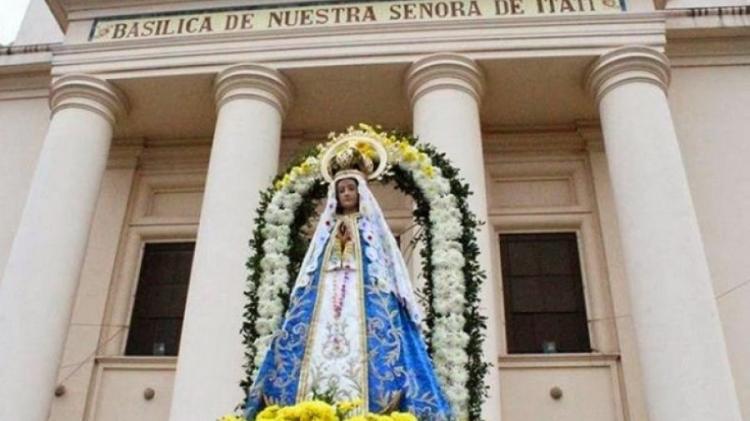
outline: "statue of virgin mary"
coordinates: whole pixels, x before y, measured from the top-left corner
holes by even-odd
[[[245,407],[245,416],[250,421],[267,405],[292,405],[322,395],[330,396],[337,402],[361,400],[360,411],[386,414],[395,411],[410,412],[421,420],[453,420],[452,411],[437,378],[420,329],[421,311],[413,292],[404,260],[379,206],[368,186],[368,181],[377,177],[384,169],[387,158],[381,144],[362,135],[342,138],[327,150],[321,164],[324,177],[329,183],[328,197],[290,296],[289,305],[280,328],[274,335],[254,378]]]

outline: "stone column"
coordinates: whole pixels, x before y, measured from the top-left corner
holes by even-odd
[[[65,75],[54,81],[51,87],[51,120],[32,182],[24,210],[0,285],[0,410],[0,419],[22,419],[30,421],[47,421],[60,362],[71,316],[89,232],[110,146],[116,117],[125,113],[125,99],[113,86],[103,80],[88,75]]]
[[[413,130],[420,140],[432,144],[447,156],[460,171],[460,175],[469,183],[474,194],[469,198],[469,206],[481,221],[488,221],[486,185],[479,107],[484,81],[481,69],[470,58],[450,53],[440,53],[421,58],[412,65],[406,76],[407,92],[413,108]],[[493,272],[491,253],[495,250],[492,229],[485,224],[477,237],[481,252],[478,262],[488,275],[480,293],[483,313],[487,316],[491,326],[499,321],[495,291],[497,280]],[[499,374],[497,368],[492,368],[486,380],[491,389],[483,410],[485,419],[500,420]],[[488,329],[484,346],[485,360],[495,364],[499,355],[496,329]]]
[[[281,73],[270,68],[253,64],[238,64],[219,72],[215,82],[215,96],[218,112],[201,214],[183,327],[170,417],[171,421],[200,421],[213,420],[234,409],[243,399],[239,383],[244,374],[244,349],[240,333],[248,272],[245,265],[250,253],[248,243],[252,236],[253,222],[261,191],[269,186],[278,169],[282,120],[291,98],[291,85]]]
[[[669,77],[669,62],[663,54],[647,47],[624,47],[603,55],[593,65],[587,79],[587,86],[596,97],[599,107],[630,292],[632,314],[643,373],[643,379],[650,421],[741,421],[738,400],[729,366],[726,348],[705,254],[666,94]]]

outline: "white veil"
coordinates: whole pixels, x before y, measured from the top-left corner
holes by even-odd
[[[359,228],[362,235],[362,240],[365,245],[362,256],[369,259],[367,282],[377,282],[379,287],[392,291],[406,308],[412,320],[419,327],[422,319],[422,313],[411,285],[405,262],[394,237],[387,224],[384,216],[364,177],[356,173],[342,178],[353,178],[358,182],[359,202]],[[337,204],[335,182],[329,184],[327,201],[319,220],[309,247],[302,263],[294,288],[305,287],[311,280],[334,226]]]

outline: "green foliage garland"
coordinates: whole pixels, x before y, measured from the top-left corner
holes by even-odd
[[[481,224],[468,206],[467,198],[472,194],[470,187],[459,176],[459,172],[444,155],[430,145],[418,143],[414,136],[400,132],[391,132],[400,138],[404,138],[430,157],[433,165],[441,170],[442,176],[449,180],[452,194],[456,197],[462,218],[462,234],[460,240],[465,261],[463,269],[465,280],[465,332],[470,336],[466,349],[469,360],[466,368],[469,374],[467,385],[469,392],[469,420],[481,421],[481,406],[487,395],[488,386],[483,381],[491,365],[482,359],[482,345],[485,336],[486,318],[479,312],[479,293],[486,276],[478,261],[480,250],[476,240],[476,234]],[[246,351],[245,378],[240,384],[246,395],[252,384],[252,374],[254,370],[255,342],[258,335],[255,325],[258,315],[258,296],[256,292],[261,276],[261,262],[264,256],[262,245],[264,241],[265,213],[276,190],[273,186],[285,174],[308,157],[317,155],[318,150],[312,150],[303,154],[291,164],[283,174],[277,177],[271,187],[262,193],[255,221],[253,237],[250,241],[251,255],[247,263],[249,274],[245,295],[246,301],[242,331]],[[416,205],[413,214],[416,222],[423,230],[421,255],[422,259],[422,275],[426,280],[421,292],[426,309],[425,322],[430,333],[434,325],[435,317],[432,272],[432,233],[429,221],[430,205],[408,171],[395,165],[383,177],[383,183],[393,182],[396,188],[413,198]],[[313,216],[317,205],[326,195],[327,185],[319,178],[307,192],[302,192],[302,202],[295,212],[291,232],[289,255],[289,290],[291,291],[309,243],[303,228]],[[280,296],[284,304],[284,308],[288,308],[289,292]],[[428,348],[432,354],[432,339],[428,332],[427,339]]]

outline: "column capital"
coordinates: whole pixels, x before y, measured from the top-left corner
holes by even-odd
[[[266,102],[278,109],[282,117],[291,105],[293,88],[289,79],[277,70],[267,66],[251,63],[240,63],[228,67],[217,74],[214,85],[215,91],[215,100],[218,108],[229,101],[240,98],[249,98]]]
[[[451,89],[462,90],[473,96],[479,104],[484,91],[484,75],[477,63],[468,57],[454,53],[437,53],[420,58],[412,64],[408,71],[405,79],[407,93],[412,105],[424,94],[436,89]]]
[[[612,89],[623,84],[633,82],[642,82],[654,84],[666,92],[670,79],[670,68],[669,59],[662,53],[652,48],[644,46],[624,46],[606,53],[597,59],[589,69],[585,81],[586,88],[596,99],[598,103],[604,95]]]
[[[66,74],[54,80],[51,85],[50,106],[53,115],[58,111],[67,108],[79,108],[97,113],[114,125],[117,120],[128,113],[128,102],[126,97],[118,88],[108,81],[94,76],[83,74]]]

